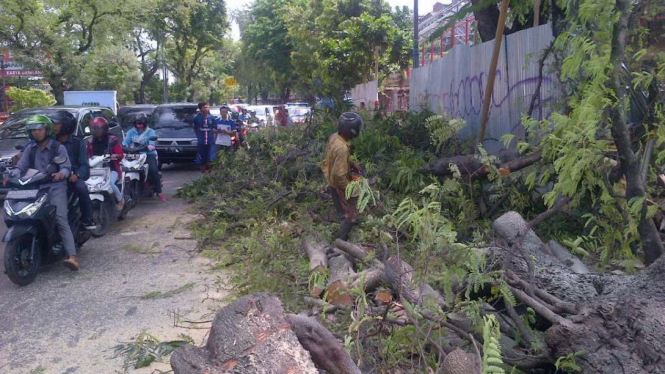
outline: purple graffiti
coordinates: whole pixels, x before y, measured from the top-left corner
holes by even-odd
[[[464,118],[481,114],[482,106],[484,99],[485,79],[487,75],[484,71],[479,74],[474,76],[468,76],[462,79],[454,87],[454,82],[451,82],[448,91],[440,94],[419,94],[416,101],[419,106],[429,104],[429,108],[440,108],[445,112],[455,117],[460,117]],[[501,70],[497,70],[495,79],[496,83],[494,93],[490,107],[490,114],[494,108],[500,110],[507,101],[511,102],[513,92],[517,90],[525,90],[530,85],[536,86],[538,81],[538,77],[529,77],[512,84],[506,92],[497,92],[504,78],[504,74]],[[543,119],[542,104],[551,100],[552,96],[551,92],[543,92],[541,86],[541,92],[544,97],[540,97],[536,104],[536,109],[538,109],[538,113],[534,113],[538,119]],[[542,79],[543,86],[553,83],[553,78],[544,75]]]

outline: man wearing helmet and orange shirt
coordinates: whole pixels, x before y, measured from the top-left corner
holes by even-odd
[[[363,126],[363,120],[357,113],[347,112],[341,115],[338,121],[337,128],[338,131],[331,136],[326,147],[325,158],[321,166],[329,186],[329,190],[335,207],[341,219],[341,225],[336,237],[341,239],[346,240],[353,227],[358,221],[358,215],[357,210],[352,201],[348,201],[345,196],[346,188],[350,182],[354,179],[353,172],[361,173],[361,168],[350,160],[350,155],[349,142],[358,136]]]

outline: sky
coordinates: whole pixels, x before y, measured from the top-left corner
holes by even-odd
[[[422,15],[429,13],[437,1],[444,3],[450,3],[450,0],[419,0],[419,14]],[[227,2],[228,11],[229,15],[233,10],[244,8],[253,2],[253,0],[236,0]],[[413,0],[387,0],[391,7],[398,6],[407,6],[412,9],[413,7]],[[239,31],[237,23],[233,22],[232,21],[231,34],[234,40],[240,40]]]

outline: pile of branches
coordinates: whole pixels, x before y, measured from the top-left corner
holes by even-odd
[[[644,272],[636,276],[590,274],[558,259],[530,228],[548,217],[540,217],[526,223],[516,212],[509,212],[494,222],[495,246],[482,249],[492,260],[487,271],[499,268],[512,296],[493,303],[484,303],[482,313],[497,322],[500,336],[493,336],[445,300],[439,290],[419,280],[413,267],[397,255],[377,256],[375,249],[339,240],[330,245],[309,237],[302,239],[302,249],[309,261],[310,274],[328,274],[326,283],[312,283],[311,296],[305,299],[311,306],[298,315],[284,315],[280,301],[265,295],[247,296],[218,313],[207,346],[203,349],[190,346],[178,350],[171,360],[176,374],[221,373],[231,369],[236,373],[251,373],[270,368],[283,367],[285,372],[316,372],[309,359],[319,368],[331,373],[362,373],[336,336],[321,324],[338,314],[351,313],[355,320],[366,318],[375,322],[374,336],[390,335],[392,329],[413,326],[422,340],[418,344],[423,353],[433,351],[437,359],[430,367],[439,374],[497,373],[513,366],[527,372],[549,372],[554,365],[586,373],[602,372],[655,373],[665,371],[665,350],[659,342],[665,337],[665,326],[661,312],[665,306],[664,279],[665,259],[661,258]],[[530,313],[534,314],[534,328],[523,318]],[[352,289],[361,289],[365,297],[354,297]],[[491,289],[499,284],[486,284],[484,288]],[[461,282],[456,288],[460,290],[467,286]],[[303,347],[308,356],[301,353]]]

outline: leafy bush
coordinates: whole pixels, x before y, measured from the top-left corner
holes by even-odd
[[[37,89],[20,89],[16,87],[9,87],[7,90],[7,95],[14,103],[10,109],[10,112],[14,112],[25,108],[44,107],[54,105],[56,101],[53,95],[43,90]]]

